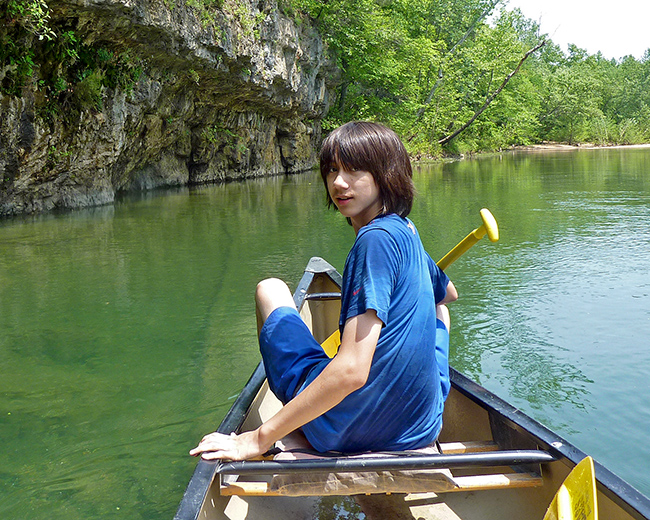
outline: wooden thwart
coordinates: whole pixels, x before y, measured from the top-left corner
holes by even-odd
[[[489,490],[511,488],[523,488],[541,486],[543,482],[542,476],[531,473],[499,473],[501,474],[478,475],[459,477],[453,477],[452,479],[458,486],[444,492]],[[272,490],[268,482],[237,482],[229,484],[222,484],[220,488],[220,495],[225,496],[288,496],[285,494],[276,492]]]
[[[432,492],[436,493],[534,487],[542,485],[541,467],[539,472],[503,472],[504,467],[515,466],[524,463],[517,452],[500,452],[495,442],[453,442],[441,444],[440,459],[445,459],[445,463],[467,460],[476,456],[469,454],[494,453],[480,459],[507,460],[497,468],[491,463],[493,473],[486,473],[491,464],[466,466],[461,476],[454,476],[450,469],[439,469],[442,460],[432,461],[438,469],[427,469],[432,462],[420,460],[428,466],[418,469],[380,468],[375,471],[371,468],[348,471],[342,468],[323,468],[313,472],[305,471],[304,476],[288,477],[266,475],[266,479],[239,481],[235,475],[220,475],[220,494],[224,496],[275,496],[348,495],[378,493],[413,493]],[[552,459],[549,453],[532,451],[526,454],[539,462],[548,462]],[[368,488],[368,481],[376,482],[376,487]],[[364,464],[373,460],[364,458]],[[456,465],[461,468],[465,467],[461,463]]]
[[[465,442],[454,442],[440,443],[440,447],[441,453],[448,454],[471,453],[481,452],[498,451],[499,447],[494,441],[467,441]]]

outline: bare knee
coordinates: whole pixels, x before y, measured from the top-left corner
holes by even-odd
[[[446,305],[442,304],[436,306],[436,313],[437,319],[440,319],[445,325],[448,331],[450,331],[450,314],[448,309]]]
[[[273,311],[279,307],[287,306],[295,308],[293,297],[289,288],[284,281],[276,278],[269,278],[258,283],[255,294],[256,307],[258,318],[258,324],[265,322],[268,317]]]
[[[261,281],[257,284],[256,291],[256,296],[260,294],[264,294],[275,289],[278,289],[286,287],[286,283],[284,281],[277,278],[269,278]]]
[[[277,278],[269,278],[259,282],[256,288],[255,298],[257,302],[261,302],[278,299],[285,299],[290,298],[293,303],[293,298],[289,289],[285,282]]]

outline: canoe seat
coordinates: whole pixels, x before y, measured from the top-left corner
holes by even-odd
[[[282,452],[272,460],[222,463],[218,470],[221,480],[220,491],[221,495],[274,496],[317,496],[391,493],[443,493],[460,491],[539,486],[543,484],[540,464],[553,461],[553,456],[542,450],[518,450],[500,451],[496,444],[488,442],[456,442],[440,444],[440,451],[434,446],[399,454],[377,453],[343,457],[325,457],[306,452],[301,448],[295,448],[294,439],[283,439]],[[537,471],[523,471],[517,468],[525,465],[528,470],[532,463]],[[250,475],[256,475],[257,479],[250,479]]]

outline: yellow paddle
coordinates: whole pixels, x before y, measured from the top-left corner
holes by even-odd
[[[598,520],[598,510],[596,494],[596,484],[593,458],[587,457],[574,467],[554,497],[543,520]]]
[[[482,219],[483,223],[480,227],[471,232],[457,245],[439,261],[436,263],[441,270],[444,270],[461,256],[487,234],[491,242],[495,242],[499,240],[499,234],[497,222],[489,210],[484,208],[480,210],[480,215]]]
[[[466,252],[482,238],[487,234],[491,242],[497,242],[499,238],[498,226],[494,217],[489,210],[484,208],[480,212],[483,223],[480,227],[474,230],[469,234],[437,263],[438,267],[443,270],[450,265]],[[338,329],[322,343],[322,348],[331,359],[336,353],[340,344],[340,333]]]

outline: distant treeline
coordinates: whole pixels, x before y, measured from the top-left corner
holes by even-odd
[[[342,73],[336,101],[325,122],[327,128],[352,119],[375,119],[391,125],[406,139],[413,153],[460,153],[551,141],[571,143],[622,144],[650,142],[650,49],[640,61],[629,55],[618,60],[607,60],[600,54],[592,55],[573,45],[567,55],[517,9],[509,11],[502,7],[503,0],[282,0],[281,5],[287,14],[308,19],[318,27],[335,55]]]

